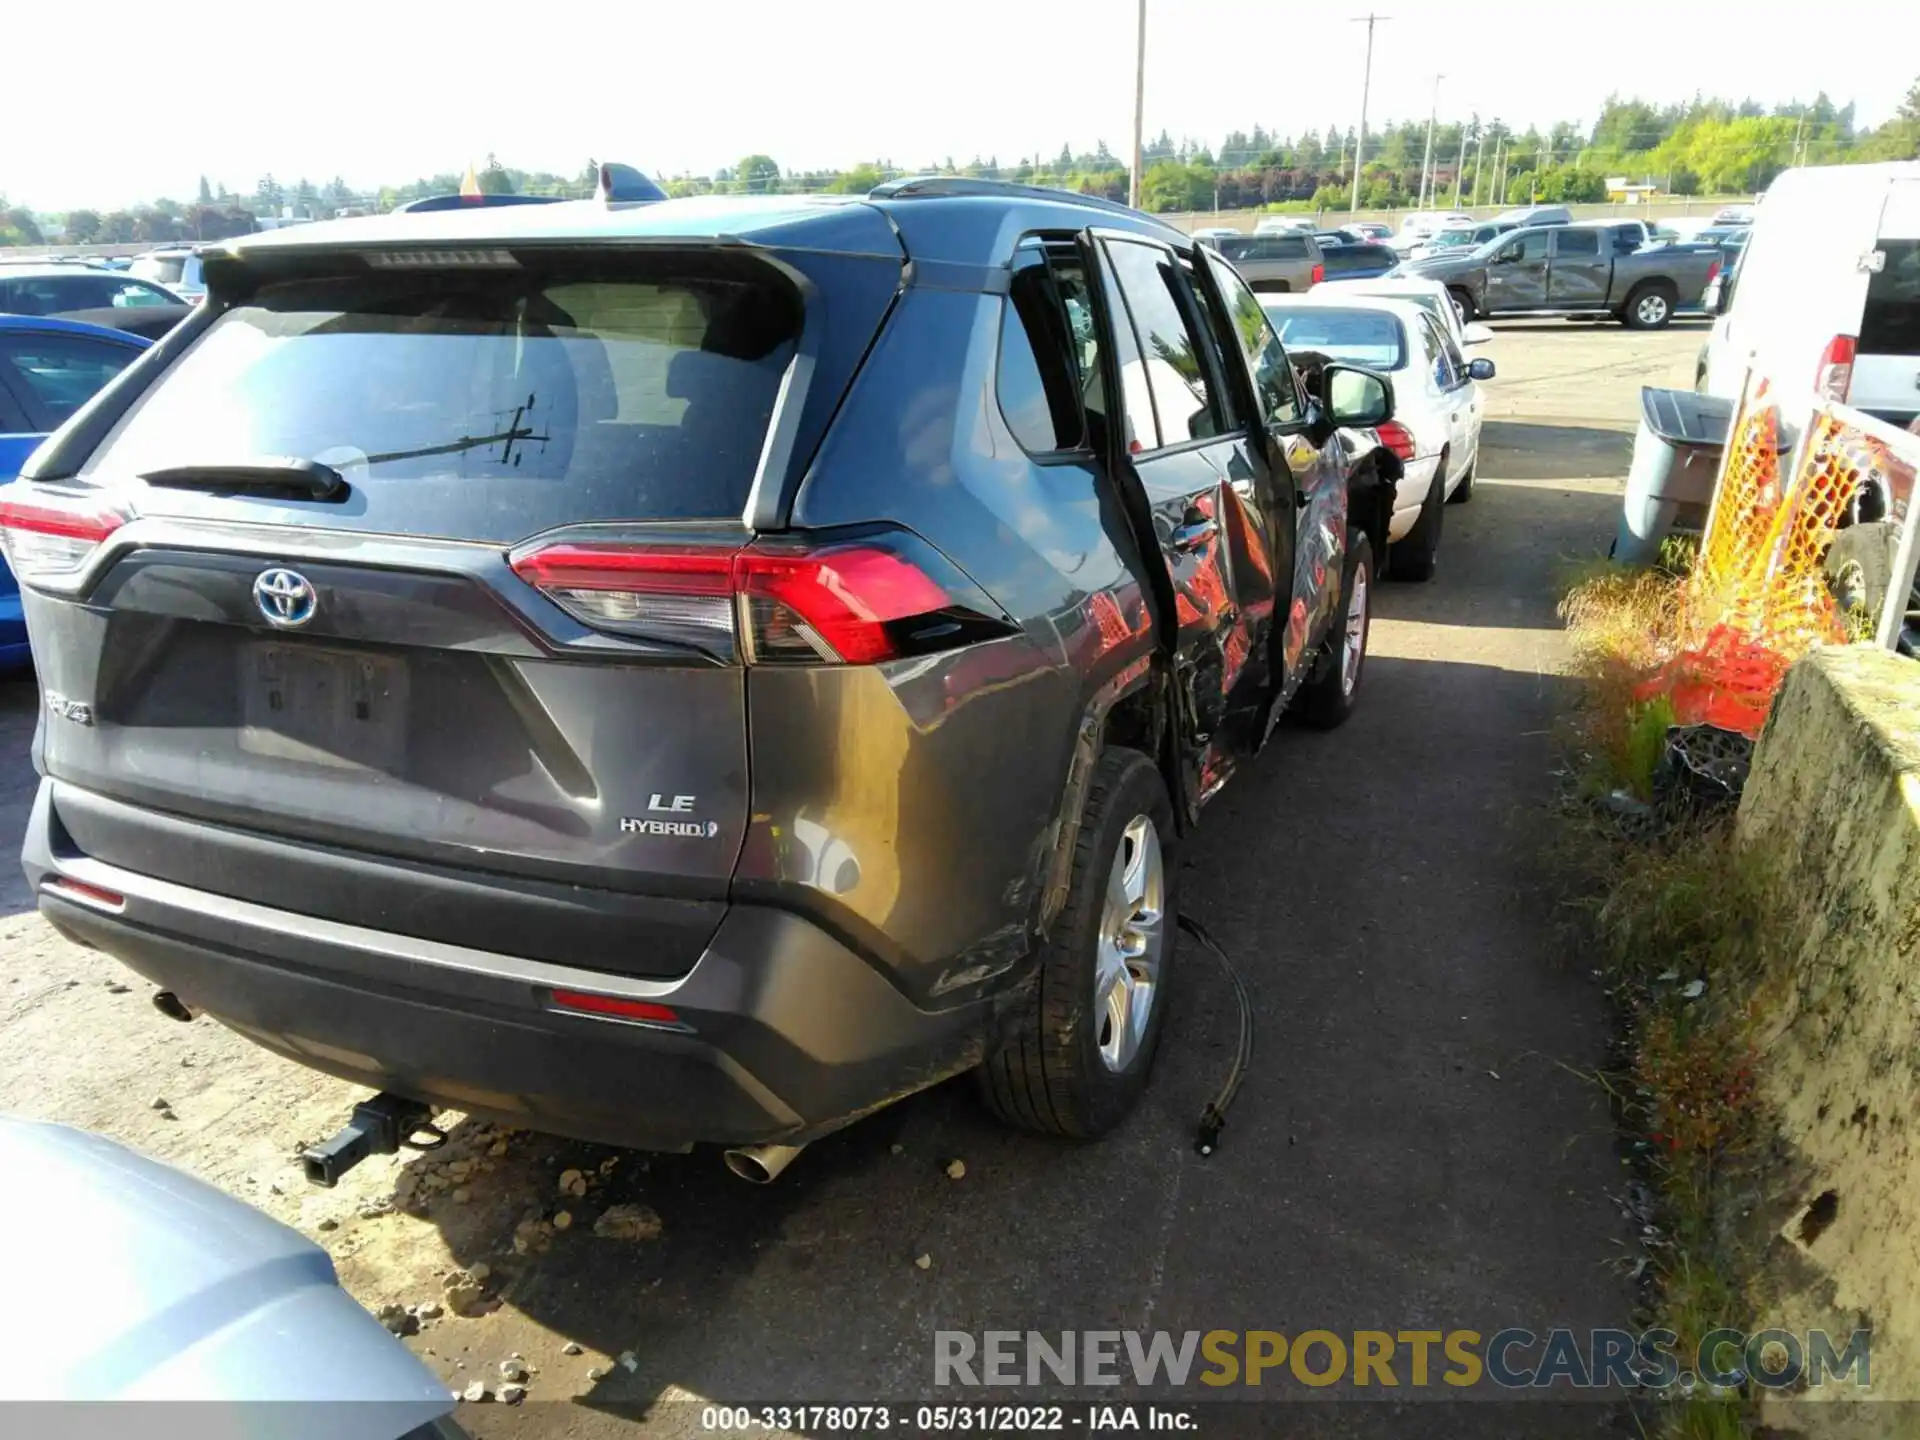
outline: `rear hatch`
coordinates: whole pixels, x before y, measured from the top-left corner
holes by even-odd
[[[1920,181],[1897,181],[1890,185],[1880,224],[1877,268],[1868,279],[1848,397],[1852,405],[1900,425],[1920,414]]]
[[[381,252],[267,251],[215,279],[229,307],[130,410],[69,482],[15,487],[68,519],[44,523],[13,509],[4,518],[50,700],[43,745],[61,843],[114,865],[276,907],[451,943],[639,975],[684,974],[718,925],[747,818],[746,700],[730,605],[702,581],[752,541],[743,519],[756,485],[780,487],[830,410],[898,286],[899,261],[820,255],[777,266],[743,248],[543,248]],[[585,566],[612,546],[667,557],[665,579],[644,596],[623,584],[618,561]],[[808,263],[834,292],[836,338],[822,344],[791,274]],[[809,384],[791,379],[803,344],[813,362]]]

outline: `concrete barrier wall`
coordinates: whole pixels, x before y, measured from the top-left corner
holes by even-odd
[[[1920,665],[1882,651],[1856,645],[1816,650],[1791,670],[1760,740],[1739,815],[1740,837],[1776,859],[1790,919],[1785,948],[1774,969],[1785,991],[1758,1070],[1761,1093],[1778,1119],[1785,1148],[1760,1206],[1781,1224],[1763,1266],[1761,1310],[1767,1322],[1794,1329],[1872,1327],[1873,1397],[1920,1400]],[[1798,1406],[1798,1427],[1836,1434],[1840,1416]]]

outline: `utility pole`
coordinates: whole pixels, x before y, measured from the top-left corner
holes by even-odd
[[[1443,75],[1436,74],[1434,84],[1422,171],[1419,207],[1423,209],[1427,207],[1429,190],[1429,175],[1432,159],[1432,150],[1434,129],[1437,116],[1437,102],[1438,92]]]
[[[1352,23],[1365,23],[1367,27],[1366,59],[1363,75],[1363,91],[1359,127],[1355,142],[1352,191],[1350,213],[1358,212],[1367,110],[1370,93],[1370,76],[1375,24],[1391,18],[1370,13],[1364,17],[1353,17]]]
[[[1797,168],[1801,163],[1802,134],[1805,118],[1805,112],[1804,107],[1796,120],[1796,128],[1792,153],[1793,157],[1792,164]]]
[[[1133,125],[1132,164],[1129,191],[1129,204],[1137,210],[1140,206],[1142,197],[1143,115],[1146,22],[1146,0],[1138,0],[1136,86]]]
[[[1475,190],[1473,194],[1473,206],[1478,207],[1483,172],[1486,132],[1484,127],[1480,133],[1476,150],[1476,177]]]
[[[1459,155],[1456,166],[1456,179],[1453,206],[1456,211],[1460,209],[1464,171],[1464,165],[1467,146],[1467,127],[1464,123],[1461,128],[1461,141]]]
[[[1490,204],[1504,205],[1504,177],[1505,151],[1504,142],[1507,137],[1503,134],[1496,139],[1496,154],[1493,169],[1493,184],[1489,199]]]

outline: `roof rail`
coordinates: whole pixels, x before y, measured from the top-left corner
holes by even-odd
[[[984,196],[1031,199],[1073,204],[1139,218],[1152,218],[1124,204],[1084,193],[975,177],[931,175],[903,178],[883,183],[869,192],[869,199],[901,199],[970,196]]]

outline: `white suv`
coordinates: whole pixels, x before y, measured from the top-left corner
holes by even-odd
[[[197,303],[207,293],[198,253],[188,248],[167,248],[149,251],[133,260],[127,271],[130,275],[162,285],[175,293],[188,303]]]

